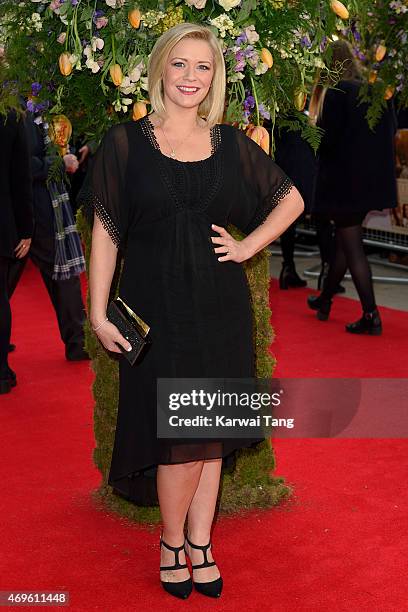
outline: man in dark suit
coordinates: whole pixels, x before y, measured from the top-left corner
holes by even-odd
[[[89,358],[84,349],[84,336],[83,325],[86,315],[82,299],[79,275],[72,275],[69,279],[59,280],[53,279],[53,273],[56,247],[56,243],[53,208],[50,194],[46,183],[48,172],[53,161],[47,154],[41,127],[34,120],[33,114],[28,114],[25,124],[29,145],[33,183],[33,193],[34,215],[35,222],[33,238],[29,257],[39,269],[56,314],[61,338],[65,345],[65,356],[70,361],[84,360]],[[11,268],[9,274],[9,295],[11,296],[22,273],[27,257],[20,262],[16,262]],[[72,174],[76,172],[79,164],[75,155],[68,154],[63,157],[66,172]]]
[[[16,376],[8,364],[8,356],[11,328],[11,312],[8,293],[8,273],[13,261],[19,261],[26,256],[30,248],[33,229],[32,183],[28,145],[23,119],[14,112],[10,112],[7,116],[0,115],[0,272],[0,393],[8,393],[16,383]]]

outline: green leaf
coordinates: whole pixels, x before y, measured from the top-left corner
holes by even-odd
[[[241,7],[235,20],[235,23],[240,24],[244,22],[249,16],[251,13],[251,11],[255,10],[256,6],[256,0],[243,0]]]

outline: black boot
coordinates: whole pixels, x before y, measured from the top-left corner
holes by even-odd
[[[300,287],[304,287],[308,284],[306,281],[300,278],[296,271],[295,266],[293,262],[282,262],[282,268],[279,279],[279,285],[280,289],[296,288]]]
[[[4,394],[10,392],[12,388],[16,386],[16,375],[14,371],[7,365],[4,370],[0,371],[0,394]]]
[[[317,284],[317,288],[320,292],[324,287],[324,284],[327,278],[329,270],[329,263],[325,261],[322,265]],[[338,284],[335,290],[335,294],[345,293],[346,290],[344,286],[340,284]]]
[[[346,325],[345,327],[348,332],[355,334],[382,335],[382,324],[380,316],[378,310],[374,309],[373,311],[367,312],[363,312],[363,317],[357,321]]]
[[[324,297],[322,294],[318,296],[314,295],[308,296],[307,301],[309,308],[316,311],[316,316],[318,319],[323,321],[328,319],[330,312],[332,303],[332,299]]]

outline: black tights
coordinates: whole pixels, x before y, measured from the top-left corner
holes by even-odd
[[[9,264],[11,260],[5,257],[0,257],[0,377],[6,373],[8,366],[8,354],[11,331],[11,312],[8,294],[8,284],[7,284]]]
[[[373,311],[376,307],[371,271],[363,245],[361,219],[361,223],[345,226],[341,223],[335,223],[336,228],[335,243],[335,253],[330,265],[328,276],[323,289],[322,296],[331,299],[335,293],[336,288],[343,278],[348,267],[357,291],[364,311],[369,312]]]

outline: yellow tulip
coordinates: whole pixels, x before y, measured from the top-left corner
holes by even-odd
[[[246,135],[254,141],[268,154],[270,150],[270,140],[268,131],[264,127],[260,126],[249,125],[246,131]]]
[[[123,77],[122,71],[120,65],[118,64],[112,64],[109,70],[110,70],[110,75],[114,84],[118,86],[122,83]]]
[[[261,61],[267,65],[269,69],[273,66],[273,57],[271,53],[267,48],[263,48],[261,51],[260,55]]]
[[[387,86],[387,87],[384,94],[384,98],[385,100],[389,100],[393,96],[395,91],[395,87],[393,86]]]
[[[381,62],[385,56],[387,49],[384,45],[380,44],[376,47],[375,58],[377,62]]]
[[[136,121],[147,115],[147,108],[145,103],[140,101],[134,103],[133,108],[133,115],[132,117],[133,121]]]
[[[140,27],[141,17],[141,13],[139,9],[134,9],[128,12],[128,19],[130,24],[133,28],[137,29]]]
[[[295,91],[294,95],[294,99],[293,99],[295,107],[298,111],[302,111],[305,107],[307,99],[307,94],[303,89],[299,89]]]
[[[59,57],[59,67],[60,71],[63,76],[68,76],[72,73],[73,66],[70,60],[70,54],[67,52],[63,52]]]
[[[338,0],[332,0],[330,4],[332,10],[336,15],[342,19],[348,19],[349,17],[349,12],[342,2]]]
[[[368,78],[368,82],[371,84],[375,83],[377,79],[377,72],[376,70],[372,70],[369,74]]]

